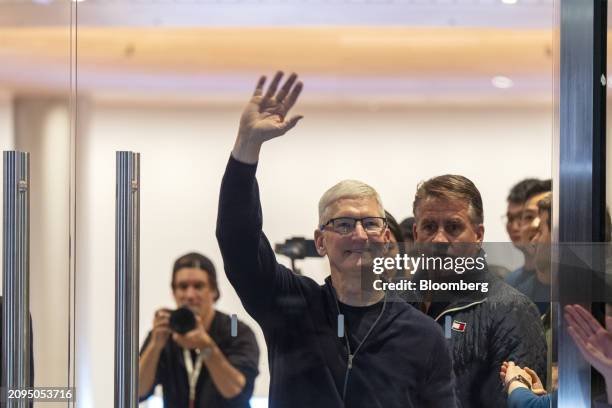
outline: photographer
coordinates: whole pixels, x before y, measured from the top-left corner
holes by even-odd
[[[219,297],[215,268],[208,258],[200,254],[190,253],[175,261],[171,283],[173,294],[178,310],[173,312],[166,309],[157,309],[153,322],[153,327],[141,349],[139,365],[139,396],[142,401],[151,395],[155,385],[161,384],[163,388],[164,407],[228,407],[236,408],[249,407],[249,400],[253,392],[254,380],[258,373],[259,350],[253,333],[249,327],[238,321],[237,337],[231,337],[231,320],[229,316],[214,309],[214,304]]]

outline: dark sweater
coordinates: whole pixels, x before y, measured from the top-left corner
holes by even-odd
[[[430,318],[411,307],[400,299],[387,299],[380,319],[354,358],[347,385],[346,399],[343,404],[342,396],[347,370],[348,353],[345,340],[338,337],[337,318],[339,305],[330,278],[321,286],[308,277],[299,276],[277,262],[273,251],[262,230],[262,218],[258,187],[255,177],[256,166],[242,163],[230,158],[222,183],[217,224],[217,236],[224,262],[225,271],[247,311],[261,326],[267,343],[270,372],[270,407],[289,408],[307,407],[422,408],[430,407],[451,408],[456,406],[451,357],[440,327]]]

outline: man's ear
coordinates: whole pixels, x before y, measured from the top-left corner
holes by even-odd
[[[391,241],[391,232],[389,228],[387,227],[383,235],[383,239],[385,243],[390,243]]]
[[[482,243],[484,240],[484,233],[485,231],[484,226],[483,224],[479,224],[476,229],[477,241],[478,243]],[[416,239],[416,236],[415,237]]]
[[[315,245],[317,253],[321,256],[323,256],[327,255],[327,253],[325,247],[325,240],[323,234],[323,233],[320,229],[316,229],[314,232],[314,237]]]
[[[418,237],[417,228],[417,224],[416,219],[412,227],[413,233],[413,237],[415,242],[416,242]]]

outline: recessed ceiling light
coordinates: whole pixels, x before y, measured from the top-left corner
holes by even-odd
[[[491,81],[493,85],[497,88],[503,89],[507,89],[513,87],[514,83],[513,82],[510,78],[503,76],[494,76]]]
[[[503,2],[501,3],[508,4],[516,4],[517,2],[517,0],[500,0]]]

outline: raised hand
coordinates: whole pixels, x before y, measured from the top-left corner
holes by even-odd
[[[564,308],[565,312],[564,316],[568,326],[568,331],[585,359],[606,378],[606,383],[612,380],[612,317],[606,316],[606,329],[585,309],[579,305],[569,305]]]
[[[287,118],[288,113],[297,100],[304,85],[298,81],[295,73],[291,74],[282,87],[277,89],[284,74],[278,70],[264,95],[265,76],[260,77],[253,95],[242,113],[238,135],[232,153],[233,157],[242,162],[253,164],[257,162],[261,145],[266,141],[282,135],[295,126],[302,116],[298,115]]]

